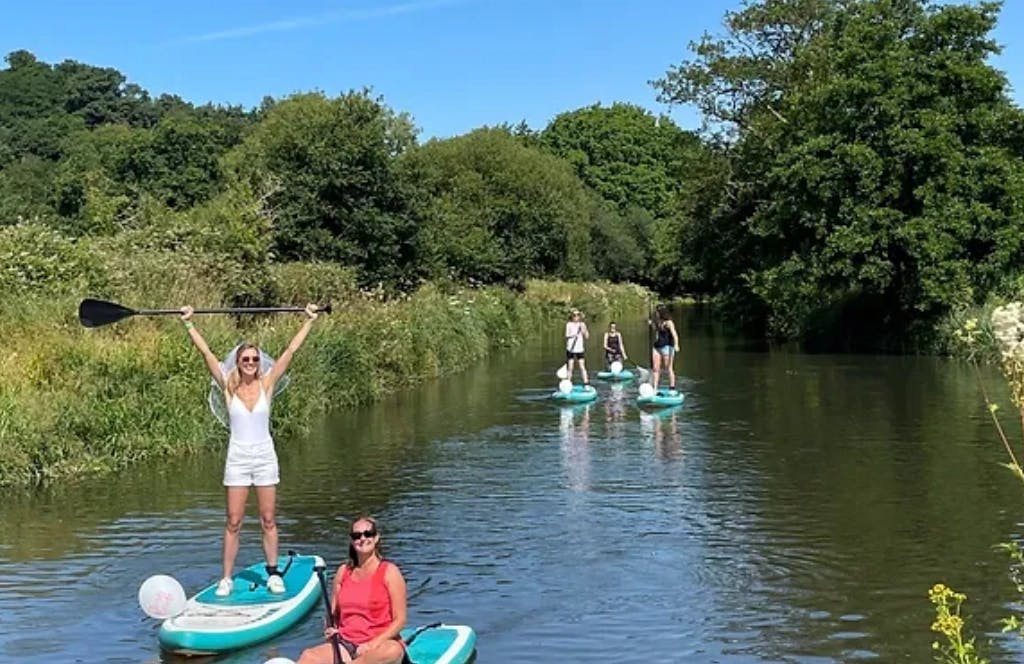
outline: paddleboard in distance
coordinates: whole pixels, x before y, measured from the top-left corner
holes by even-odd
[[[551,398],[557,401],[570,402],[588,402],[597,399],[597,392],[595,388],[589,385],[576,384],[578,385],[573,385],[572,390],[568,392],[564,392],[557,390],[552,393]]]
[[[408,628],[402,631],[401,635],[408,645],[407,650],[408,660],[416,664],[464,664],[470,661],[474,652],[476,641],[475,631],[470,626],[460,625],[449,625],[444,623],[426,626],[416,629]]]
[[[671,390],[667,388],[659,388],[653,395],[647,396],[641,395],[637,397],[637,405],[644,408],[661,408],[682,405],[685,399],[685,395],[677,390]]]
[[[315,555],[299,555],[289,551],[289,556],[278,562],[286,588],[286,593],[274,594],[267,589],[267,575],[263,561],[233,574],[233,590],[228,597],[216,597],[216,583],[205,588],[189,599],[182,613],[163,622],[159,632],[159,642],[164,649],[185,655],[206,655],[222,653],[250,646],[274,637],[291,628],[321,600],[321,592],[315,566],[324,564],[323,558]]]
[[[628,369],[624,369],[619,372],[606,371],[604,370],[597,372],[597,378],[608,381],[627,381],[632,380],[636,377],[633,371]]]

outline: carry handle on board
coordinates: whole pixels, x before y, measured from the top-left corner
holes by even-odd
[[[407,646],[411,644],[417,637],[425,631],[439,627],[444,623],[441,622],[437,622],[425,625],[418,628],[411,634],[409,638],[404,640],[406,645]]]

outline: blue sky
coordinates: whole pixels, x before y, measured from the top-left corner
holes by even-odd
[[[48,63],[69,59],[116,68],[152,93],[175,93],[190,101],[256,105],[262,97],[318,89],[330,94],[370,85],[394,109],[411,113],[425,137],[457,135],[484,124],[525,120],[534,128],[542,128],[555,114],[597,102],[629,101],[663,113],[648,82],[685,57],[687,43],[706,31],[719,32],[724,11],[739,6],[738,0],[335,0],[252,1],[180,0],[170,3],[150,3],[143,0],[99,0],[95,2],[36,0],[7,4],[0,20],[0,52],[26,48]],[[1018,104],[1024,96],[1024,0],[1008,0],[995,36],[1005,51],[993,64],[1006,71]],[[670,114],[683,127],[697,128],[698,118],[689,108],[673,108]]]

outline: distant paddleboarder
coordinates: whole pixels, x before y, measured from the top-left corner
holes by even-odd
[[[628,359],[621,333],[618,331],[616,322],[612,321],[609,325],[608,329],[604,336],[603,344],[605,352],[606,367],[610,370],[612,363],[621,361]]]
[[[674,323],[667,308],[659,305],[656,312],[655,320],[649,322],[655,330],[655,337],[652,350],[652,363],[653,375],[652,382],[654,389],[658,389],[660,373],[663,369],[668,373],[670,390],[676,390],[676,377],[674,372],[673,361],[675,354],[680,351],[678,336]]]
[[[578,361],[584,386],[590,384],[585,364],[585,342],[589,335],[588,329],[581,312],[577,309],[572,309],[568,321],[565,326],[566,350],[566,366],[568,374],[568,380],[572,380],[574,365]]]
[[[227,597],[232,591],[232,573],[239,546],[239,535],[250,485],[255,487],[263,535],[262,540],[268,576],[267,588],[274,593],[285,593],[285,586],[278,568],[278,536],[275,518],[276,486],[279,482],[279,467],[273,440],[269,430],[271,400],[277,383],[285,373],[295,353],[304,342],[317,315],[317,306],[310,304],[304,309],[307,319],[280,357],[264,375],[261,369],[261,352],[257,346],[243,342],[234,353],[235,366],[226,372],[191,320],[194,308],[187,306],[182,309],[182,319],[193,343],[203,357],[211,375],[223,392],[229,419],[230,437],[223,478],[226,489],[226,522],[223,547],[223,574],[216,590],[216,596]]]

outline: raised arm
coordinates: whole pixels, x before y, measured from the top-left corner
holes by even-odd
[[[212,377],[223,390],[225,386],[224,382],[225,380],[220,363],[216,356],[212,353],[204,339],[191,320],[193,313],[193,309],[190,305],[182,308],[182,319],[192,342],[202,356]]]
[[[295,352],[299,349],[304,342],[312,326],[313,321],[318,317],[316,305],[312,304],[308,304],[305,309],[306,320],[300,329],[293,338],[286,349],[275,362],[272,368],[266,377],[269,384],[267,388],[269,392],[273,392],[273,387],[280,378],[286,372]]]

